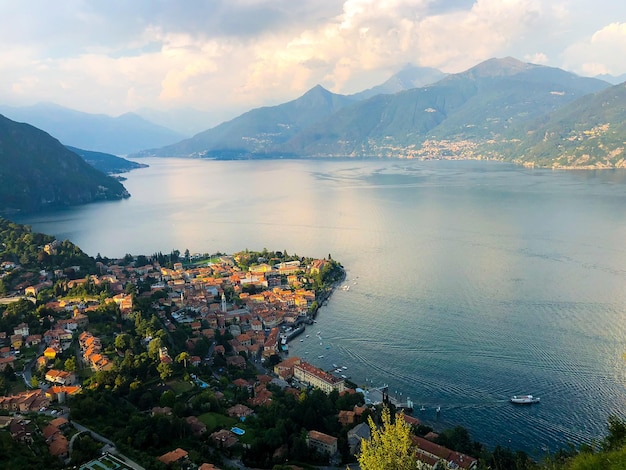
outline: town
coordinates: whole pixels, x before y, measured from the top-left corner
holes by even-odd
[[[35,462],[54,469],[70,465],[86,468],[270,468],[290,462],[319,465],[345,465],[355,461],[363,439],[370,439],[370,418],[378,419],[381,404],[396,408],[383,389],[374,400],[337,370],[325,371],[287,353],[288,341],[314,323],[317,312],[345,276],[344,268],[329,255],[319,260],[280,252],[246,250],[232,255],[192,255],[188,252],[133,256],[115,260],[88,257],[68,241],[62,242],[0,219],[4,251],[1,267],[2,316],[0,323],[0,437],[15,468],[24,468]],[[477,468],[478,459],[436,443],[441,437],[410,415],[400,414],[411,429],[417,457],[428,468]],[[7,435],[18,448],[8,445]]]

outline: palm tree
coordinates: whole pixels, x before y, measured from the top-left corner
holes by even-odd
[[[190,357],[189,353],[185,352],[181,352],[176,358],[177,362],[182,362],[184,363],[184,367],[187,368],[187,362],[190,358]]]

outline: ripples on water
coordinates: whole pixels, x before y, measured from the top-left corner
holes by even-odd
[[[320,313],[316,328],[322,330],[323,344],[309,339],[292,343],[292,352],[327,370],[335,363],[348,366],[348,373],[359,385],[389,383],[391,392],[409,396],[417,406],[416,416],[439,429],[459,424],[468,428],[473,438],[492,446],[503,444],[540,456],[546,448],[553,451],[569,442],[578,444],[603,437],[609,414],[624,415],[625,394],[626,308],[626,172],[555,172],[480,162],[315,161],[225,162],[153,159],[149,169],[130,172],[126,184],[133,196],[125,202],[92,205],[19,220],[41,231],[71,239],[92,255],[119,256],[189,248],[191,252],[235,251],[246,248],[280,250],[321,257],[330,253],[348,268],[349,291],[338,290]],[[541,397],[541,404],[528,407],[510,405],[508,397],[525,392]],[[443,410],[438,418],[434,410],[439,404]]]

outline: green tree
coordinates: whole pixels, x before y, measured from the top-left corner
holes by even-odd
[[[115,347],[118,351],[122,351],[122,352],[131,347],[131,337],[130,335],[126,333],[122,333],[117,336],[114,343]]]
[[[168,407],[172,408],[174,405],[176,401],[176,397],[173,391],[169,390],[167,390],[161,395],[160,400],[160,406],[163,407]]]
[[[38,388],[39,386],[39,381],[36,376],[32,375],[34,376],[31,377],[30,384],[33,388]]]
[[[176,358],[177,362],[183,362],[185,369],[187,366],[187,362],[190,358],[190,354],[184,351],[183,350]]]
[[[168,364],[162,362],[157,366],[157,370],[159,373],[162,380],[165,381],[170,377],[172,376],[173,372],[172,367]]]
[[[608,434],[603,443],[603,449],[610,451],[619,449],[626,444],[626,422],[615,416],[609,416],[608,421]]]
[[[402,414],[398,415],[394,421],[388,408],[384,407],[382,411],[382,427],[377,427],[371,417],[368,419],[371,432],[371,439],[362,441],[361,453],[357,456],[361,470],[405,470],[424,469],[424,465],[415,458],[415,450],[410,437],[411,431],[410,425],[403,419]]]
[[[149,342],[148,347],[148,356],[153,359],[157,359],[159,357],[159,353],[160,349],[162,346],[162,342],[160,338],[154,338]]]
[[[69,372],[75,372],[77,369],[77,363],[76,358],[73,356],[65,360],[64,365],[65,370]]]

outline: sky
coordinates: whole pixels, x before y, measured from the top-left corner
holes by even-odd
[[[408,64],[437,68],[448,73],[461,72],[489,58],[511,56],[527,62],[557,67],[585,76],[626,74],[626,2],[609,0],[179,0],[0,0],[0,105],[21,106],[48,101],[82,111],[114,116],[144,108],[164,110],[189,107],[209,112],[214,125],[258,106],[279,104],[296,98],[318,84],[336,93],[353,94],[381,83]]]

